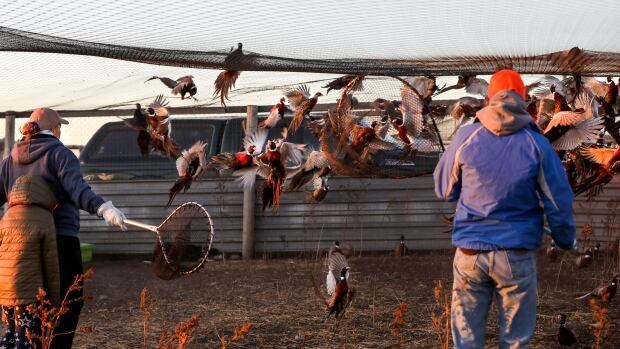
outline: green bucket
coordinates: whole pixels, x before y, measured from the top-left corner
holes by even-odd
[[[81,253],[83,263],[92,261],[93,251],[94,245],[89,243],[80,243]]]

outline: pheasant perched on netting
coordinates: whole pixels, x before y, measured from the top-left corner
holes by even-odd
[[[242,47],[243,47],[242,43],[238,43],[237,49],[231,48],[229,53],[224,60],[227,69],[219,74],[214,83],[215,90],[214,91],[214,96],[219,98],[222,105],[226,108],[225,100],[229,100],[228,96],[230,91],[235,85],[236,81],[240,75],[241,71],[244,66],[252,65],[256,56],[244,54]]]
[[[185,95],[187,94],[195,100],[197,99],[193,96],[197,93],[197,87],[193,80],[193,76],[189,75],[178,78],[179,79],[175,80],[165,77],[154,76],[145,81],[146,82],[156,79],[158,79],[165,85],[170,88],[173,95],[181,95],[181,100],[185,99]]]

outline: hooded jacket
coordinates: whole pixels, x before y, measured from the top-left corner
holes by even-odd
[[[14,306],[31,304],[35,302],[39,287],[45,289],[49,298],[54,305],[58,306],[60,289],[59,280],[59,266],[56,242],[56,234],[53,223],[52,211],[55,206],[55,199],[45,180],[39,176],[22,176],[16,182],[10,195],[9,208],[0,222],[0,304],[4,306]]]
[[[514,249],[519,248],[531,250],[537,249],[541,243],[545,213],[553,238],[560,248],[571,249],[575,236],[575,225],[573,215],[573,194],[561,162],[551,145],[532,122],[522,98],[514,91],[504,90],[499,92],[489,101],[489,105],[478,112],[476,116],[478,122],[461,128],[443,154],[434,172],[435,190],[437,196],[448,201],[457,201],[452,238],[453,246],[483,250]]]
[[[98,208],[104,201],[100,196],[93,192],[88,184],[84,181],[79,162],[76,156],[56,138],[50,135],[38,134],[31,139],[17,142],[13,148],[10,156],[4,159],[0,167],[0,204],[5,203],[15,181],[19,177],[23,175],[39,175],[45,179],[53,193],[58,205],[53,214],[57,235],[77,237],[79,232],[79,208],[94,215]]]

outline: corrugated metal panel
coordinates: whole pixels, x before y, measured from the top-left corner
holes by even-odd
[[[439,218],[439,213],[450,213],[453,205],[436,200],[432,191],[432,177],[419,177],[410,179],[396,180],[357,178],[330,178],[330,192],[323,203],[313,203],[307,194],[302,192],[284,193],[279,210],[261,212],[260,199],[256,203],[255,239],[257,252],[285,252],[316,249],[319,239],[325,247],[336,239],[351,243],[356,249],[371,250],[392,249],[401,234],[406,236],[412,248],[436,248],[449,246],[449,234],[440,233],[446,228]],[[216,245],[225,251],[241,251],[242,211],[243,194],[231,179],[206,179],[195,182],[187,193],[178,195],[174,205],[189,201],[196,201],[206,206],[214,220]],[[92,186],[95,191],[121,208],[130,218],[152,224],[159,224],[173,208],[164,208],[171,181],[133,181],[93,182]],[[132,228],[124,233],[108,227],[97,217],[83,213],[81,235],[82,241],[94,243],[97,252],[116,253],[148,252],[152,250],[154,240],[150,234]],[[258,187],[263,184],[259,180]]]
[[[319,242],[322,248],[337,239],[350,244],[358,251],[389,250],[395,246],[401,234],[407,238],[409,247],[415,249],[429,249],[446,248],[450,246],[450,235],[442,232],[447,230],[440,216],[453,211],[453,204],[437,200],[434,195],[432,177],[425,176],[407,179],[330,178],[330,192],[323,203],[314,203],[306,192],[283,193],[279,210],[261,212],[260,201],[256,203],[255,246],[257,252],[278,252],[315,251]],[[158,225],[176,205],[188,201],[196,201],[206,206],[213,218],[215,227],[215,245],[219,248],[231,252],[239,252],[241,248],[242,214],[243,194],[230,178],[218,179],[208,179],[196,181],[188,192],[179,194],[172,208],[164,207],[171,181],[134,181],[92,182],[93,189],[105,198],[112,201],[132,219]],[[155,240],[151,234],[131,228],[127,233],[106,226],[98,217],[83,213],[81,239],[95,244],[97,253],[142,253],[152,251]],[[608,206],[619,201],[620,184],[614,180],[596,200],[590,201],[580,198],[575,202],[576,218],[579,230],[584,223],[592,223],[596,239],[604,239],[607,233],[606,221],[615,217]],[[612,238],[616,238],[617,228],[613,232]]]

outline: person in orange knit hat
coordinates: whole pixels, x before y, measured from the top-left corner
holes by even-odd
[[[499,348],[528,348],[536,327],[537,286],[536,265],[536,251],[541,245],[545,215],[555,244],[564,249],[575,249],[575,224],[573,214],[573,194],[561,162],[549,142],[540,132],[526,109],[524,84],[517,72],[510,70],[500,70],[492,76],[489,84],[487,105],[476,114],[477,122],[460,128],[440,159],[434,173],[436,195],[444,200],[457,202],[453,225],[452,242],[456,249],[453,264],[453,283],[451,319],[454,348],[484,348],[486,323],[491,304],[495,299],[499,322]]]

